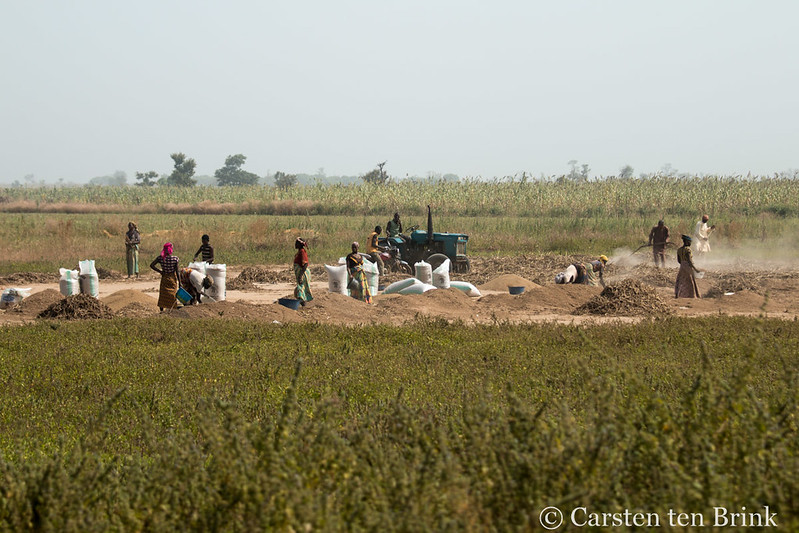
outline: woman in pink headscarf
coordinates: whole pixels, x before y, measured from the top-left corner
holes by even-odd
[[[172,243],[168,242],[164,244],[161,254],[150,263],[150,268],[161,274],[161,278],[158,303],[158,307],[162,311],[165,309],[173,309],[177,307],[177,301],[176,294],[179,287],[179,280],[178,276],[179,264],[179,258],[173,254],[173,247]],[[158,264],[162,265],[160,269],[155,266]]]

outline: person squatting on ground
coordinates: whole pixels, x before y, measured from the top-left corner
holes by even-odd
[[[659,220],[656,226],[653,227],[650,232],[648,244],[653,247],[653,254],[654,262],[656,267],[665,267],[665,251],[666,245],[669,239],[669,228],[665,225],[663,220]]]
[[[139,254],[140,236],[136,224],[132,221],[128,223],[128,230],[125,235],[126,256],[127,272],[127,277],[130,278],[133,274],[137,279],[139,276],[139,264],[138,266]]]
[[[577,270],[577,275],[573,283],[577,283],[595,286],[602,285],[600,286],[605,287],[604,275],[604,268],[608,260],[607,256],[601,254],[597,260],[574,264]]]
[[[706,214],[702,216],[701,220],[697,222],[694,232],[694,237],[696,240],[695,247],[697,253],[703,254],[711,251],[709,243],[709,234],[715,229],[715,225],[708,227],[707,223],[710,217]]]
[[[359,242],[353,242],[351,246],[352,252],[346,258],[347,270],[350,276],[351,281],[348,285],[352,297],[370,304],[372,302],[366,275],[363,269],[363,259],[358,251],[359,247]]]
[[[201,303],[201,296],[206,295],[204,291],[213,286],[213,280],[210,276],[204,275],[198,270],[186,267],[179,269],[179,278],[180,286],[190,294],[191,298],[189,305]]]
[[[397,237],[403,232],[403,228],[399,213],[395,212],[392,220],[389,220],[386,226],[386,231],[387,237]]]
[[[196,261],[197,257],[201,255],[203,261],[207,263],[214,263],[214,251],[213,247],[209,244],[210,238],[208,234],[204,234],[201,239],[202,243],[200,247],[195,254],[192,261]]]
[[[313,300],[310,287],[310,282],[309,259],[307,252],[307,242],[298,237],[295,242],[295,248],[297,251],[294,258],[293,266],[296,282],[296,286],[294,290],[294,294],[295,298],[300,300],[302,306],[308,302]]]
[[[165,309],[173,309],[177,307],[177,301],[176,294],[179,287],[178,271],[179,267],[179,258],[173,254],[173,246],[170,241],[164,244],[161,254],[152,261],[150,268],[161,274],[161,279],[159,289],[158,307],[162,311]],[[160,263],[161,268],[155,268]]]
[[[379,273],[381,276],[385,275],[385,268],[383,260],[380,256],[380,252],[386,248],[378,246],[378,238],[382,231],[381,226],[376,226],[373,232],[369,235],[367,243],[366,251],[374,263],[377,263],[379,269]]]
[[[682,235],[683,246],[678,249],[677,254],[677,260],[680,266],[675,285],[675,298],[700,298],[694,272],[701,272],[701,270],[697,269],[693,262],[691,248],[692,238],[687,235]]]

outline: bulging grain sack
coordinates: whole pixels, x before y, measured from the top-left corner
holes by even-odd
[[[431,264],[424,261],[416,262],[414,266],[415,272],[415,277],[422,282],[429,285],[432,285],[432,268]]]
[[[451,281],[450,288],[459,290],[466,293],[468,296],[475,297],[480,297],[481,295],[480,291],[472,284],[467,282],[461,281]]]
[[[388,294],[399,293],[403,289],[420,281],[415,278],[408,278],[406,279],[397,281],[387,286],[383,292],[383,294]]]
[[[399,294],[403,295],[416,294],[421,294],[431,290],[435,290],[437,288],[431,284],[427,284],[417,280],[417,282],[399,291]]]
[[[329,287],[329,292],[340,294],[347,295],[347,272],[346,265],[340,265],[336,266],[324,265],[328,275]]]
[[[95,298],[99,298],[99,277],[96,270],[94,260],[83,260],[79,262],[79,293],[91,296]]]
[[[446,289],[450,288],[450,277],[449,273],[450,267],[450,259],[448,258],[432,272],[432,284],[437,288],[442,289]]]
[[[188,268],[200,272],[204,277],[206,274],[206,269],[209,264],[209,263],[204,262],[200,261],[202,262],[193,262],[188,264]]]
[[[61,268],[59,270],[60,275],[59,288],[62,295],[65,296],[75,295],[80,293],[79,272],[78,270],[72,270]]]
[[[371,296],[376,296],[378,292],[379,282],[379,268],[377,264],[365,259],[363,261],[363,269],[366,275],[369,291]]]
[[[210,277],[213,281],[213,285],[205,292],[215,301],[223,301],[226,297],[226,265],[214,263],[212,264],[207,264],[205,271],[205,275]]]

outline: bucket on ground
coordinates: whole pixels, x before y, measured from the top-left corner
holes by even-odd
[[[285,298],[279,298],[277,302],[281,305],[294,310],[298,310],[301,304],[299,299]]]
[[[190,294],[184,288],[180,287],[177,291],[176,296],[177,298],[183,305],[187,305],[191,302],[192,298]]]
[[[521,294],[525,291],[525,287],[523,286],[510,286],[508,287],[510,295],[517,295]]]

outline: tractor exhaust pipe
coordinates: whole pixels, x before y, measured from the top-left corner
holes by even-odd
[[[432,246],[433,240],[433,227],[431,209],[429,205],[427,207],[428,212],[427,225],[427,243],[428,247]]]

